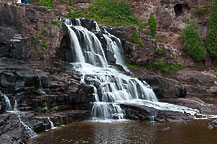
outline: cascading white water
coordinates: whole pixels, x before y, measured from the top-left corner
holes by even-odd
[[[15,98],[14,106],[14,110],[15,112],[19,112],[18,107],[17,100]]]
[[[5,95],[4,95],[6,107],[6,112],[8,112],[13,111],[9,98]]]
[[[80,25],[79,19],[76,19],[76,24],[72,25],[67,19],[65,23],[68,29],[69,34],[71,39],[71,47],[76,59],[72,64],[75,70],[76,70],[82,74],[81,82],[85,83],[93,87],[94,87],[94,91],[95,101],[92,110],[92,114],[95,119],[124,119],[124,112],[120,107],[119,103],[130,101],[134,99],[141,99],[153,101],[157,101],[157,99],[151,88],[144,82],[142,82],[135,78],[125,75],[108,65],[102,46],[96,35]],[[105,30],[103,35],[107,45],[107,49],[113,52],[117,64],[124,66],[124,63],[121,57],[120,49],[122,49],[120,40],[106,31]],[[85,61],[77,58],[78,52],[80,56],[84,56]],[[99,32],[99,27],[95,21],[96,27],[96,31]]]
[[[26,130],[28,133],[30,137],[35,137],[37,134],[27,125],[22,121],[20,115],[19,114],[17,115],[19,120],[22,125],[23,125],[24,129],[26,129]]]
[[[9,98],[5,95],[4,95],[6,106],[6,112],[16,113],[14,114],[16,114],[18,118],[20,123],[23,125],[24,129],[26,129],[26,130],[31,138],[32,137],[33,137],[37,135],[31,128],[22,121],[19,113],[21,112],[18,110],[17,102],[15,98],[14,109],[12,108]]]
[[[116,60],[116,64],[118,64],[122,66],[125,66],[123,59],[121,55],[120,50],[123,51],[122,46],[120,39],[116,37],[113,35],[112,35],[105,30],[107,29],[104,29],[105,34],[103,34],[104,37],[106,41],[107,45],[106,44],[107,50],[108,50],[112,52],[113,52],[114,55]]]
[[[49,117],[48,116],[48,120],[50,124],[50,128],[53,129],[57,128],[55,127],[53,122],[51,121]]]

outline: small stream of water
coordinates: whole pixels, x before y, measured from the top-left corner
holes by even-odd
[[[21,113],[18,109],[17,102],[15,99],[14,108],[12,108],[11,103],[9,99],[6,95],[4,95],[6,106],[6,112],[8,112],[15,113],[17,116],[19,120],[19,121],[24,128],[28,133],[30,137],[35,137],[37,134],[27,125],[23,122],[20,115]]]

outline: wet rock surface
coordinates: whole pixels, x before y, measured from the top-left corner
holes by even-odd
[[[217,129],[217,120],[214,120],[208,124],[208,128],[211,129]]]
[[[217,115],[217,110],[215,106],[215,105],[207,103],[196,97],[191,97],[193,98],[186,98],[170,99],[162,99],[162,101],[175,104],[185,106],[190,108],[197,109],[201,112],[200,113],[204,114]]]
[[[0,84],[0,88],[2,92],[0,95],[0,112],[4,114],[1,115],[1,127],[0,140],[1,142],[10,143],[11,140],[15,143],[24,142],[30,137],[23,127],[19,121],[18,116],[20,116],[23,122],[33,130],[38,133],[51,128],[51,125],[47,118],[49,117],[55,126],[65,125],[74,121],[86,120],[90,118],[90,113],[92,106],[92,102],[95,101],[93,94],[93,88],[83,84],[81,86],[79,79],[79,75],[72,71],[70,65],[61,63],[57,63],[40,61],[32,61],[26,62],[22,60],[11,61],[10,59],[5,60],[1,60]],[[17,108],[20,112],[5,113],[6,109],[5,99],[3,93],[10,99],[13,110],[15,107],[15,99],[18,103]],[[15,131],[19,134],[14,135]],[[12,121],[16,121],[16,123]]]
[[[189,114],[180,112],[172,111],[159,110],[154,108],[145,106],[146,105],[128,104],[121,104],[121,107],[125,110],[126,118],[129,119],[134,120],[151,121],[156,121],[160,122],[167,121],[183,121],[195,119],[193,118],[195,117]]]

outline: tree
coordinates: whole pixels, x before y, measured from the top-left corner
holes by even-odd
[[[207,48],[209,52],[212,57],[217,58],[217,0],[212,0],[211,3],[210,13],[209,18],[209,28],[207,40],[208,44],[207,43]]]
[[[184,47],[189,55],[194,59],[198,61],[205,57],[206,55],[206,50],[204,46],[203,47],[203,42],[200,37],[198,33],[198,26],[194,20],[189,20],[188,25],[181,31],[181,35],[184,39]]]
[[[153,13],[151,13],[151,15],[149,17],[148,22],[150,33],[153,38],[155,38],[157,28],[157,24],[156,19]]]

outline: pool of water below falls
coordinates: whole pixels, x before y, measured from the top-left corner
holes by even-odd
[[[127,121],[100,122],[87,121],[79,122],[75,122],[67,126],[39,134],[37,137],[30,139],[29,144],[48,144],[46,143],[55,144],[86,144],[84,143],[93,144],[217,144],[217,130],[211,130],[207,128],[209,120],[194,120],[187,122],[165,122],[161,123],[151,122]]]

